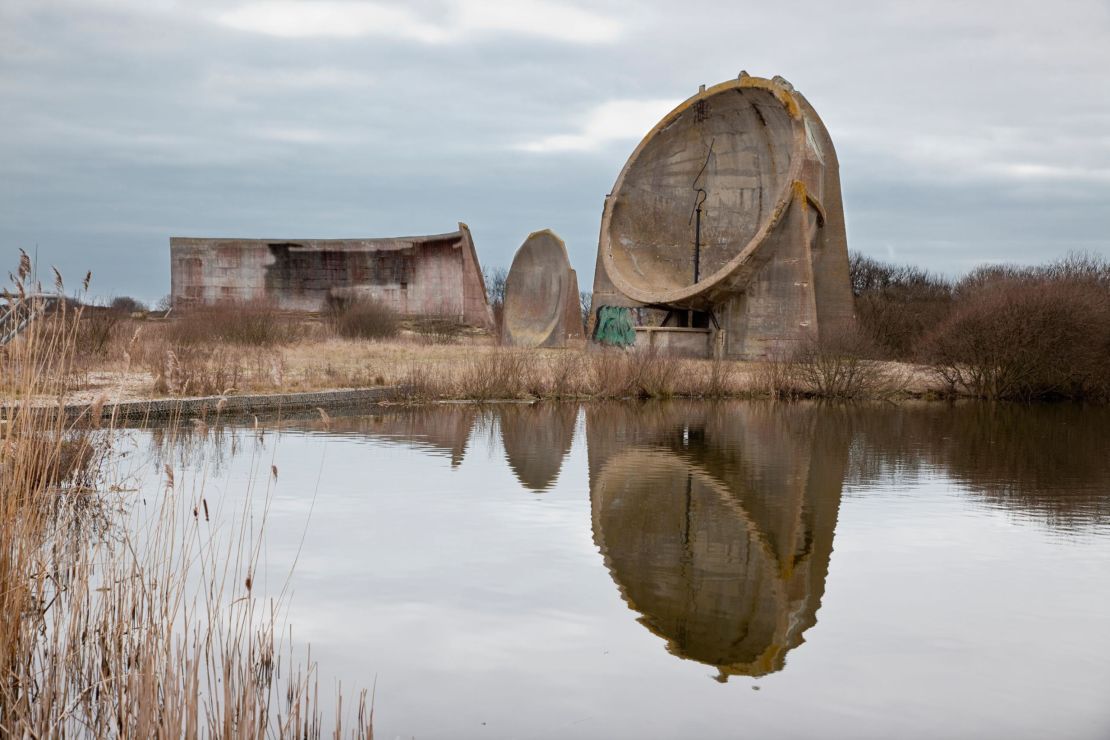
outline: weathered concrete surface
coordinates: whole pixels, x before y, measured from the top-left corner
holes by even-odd
[[[720,681],[731,675],[759,676],[783,669],[787,652],[804,642],[803,633],[815,624],[826,582],[850,440],[845,425],[826,415],[812,415],[805,406],[768,405],[710,406],[693,403],[661,404],[647,417],[643,406],[595,406],[586,408],[587,440],[594,540],[625,602],[641,615],[638,621],[665,641],[668,652],[715,667]]]
[[[494,322],[469,228],[461,222],[457,232],[428,236],[372,239],[244,239],[171,237],[171,296],[175,306],[226,301],[268,300],[287,310],[320,311],[330,296],[363,297],[383,302],[402,315],[450,317],[471,325],[492,330]]]
[[[786,352],[803,342],[845,331],[854,321],[838,163],[829,133],[812,107],[787,81],[777,77],[771,80],[742,75],[737,79],[704,89],[671,111],[649,132],[625,164],[604,206],[594,286],[594,305],[644,306],[711,315],[712,346],[725,357],[756,358]]]
[[[570,265],[565,243],[551,229],[531,233],[516,253],[506,280],[502,327],[502,343],[509,346],[530,347],[565,347],[568,340],[584,338],[576,274]]]
[[[636,328],[636,339],[635,344],[637,348],[669,356],[702,359],[711,357],[711,330],[694,328],[642,326]]]

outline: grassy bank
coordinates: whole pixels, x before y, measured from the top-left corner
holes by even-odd
[[[582,344],[564,350],[498,348],[493,337],[435,318],[405,321],[374,304],[345,304],[332,307],[320,318],[282,313],[262,303],[205,307],[158,320],[103,310],[83,317],[78,332],[73,367],[66,375],[67,390],[75,400],[88,402],[257,393],[287,393],[346,388],[395,387],[395,400],[409,403],[448,399],[465,400],[648,397],[883,397],[931,394],[941,389],[937,377],[912,366],[867,358],[856,347],[842,344],[814,347],[773,362],[691,360]]]
[[[374,301],[336,300],[317,318],[285,313],[264,302],[226,304],[153,314],[132,311],[135,301],[119,300],[102,309],[86,308],[74,337],[73,364],[65,373],[66,391],[78,401],[122,400],[383,387],[396,388],[396,401],[653,397],[887,398],[937,396],[1014,400],[1066,399],[1104,402],[1110,399],[1110,263],[1098,257],[1076,256],[1038,267],[985,266],[956,281],[912,267],[886,264],[856,255],[850,267],[859,329],[763,362],[688,360],[588,346],[561,350],[516,350],[497,347],[494,337],[442,318],[404,319]],[[13,390],[0,387],[0,394],[12,398]]]
[[[680,359],[645,353],[581,347],[558,350],[501,349],[487,337],[462,335],[450,343],[429,343],[420,336],[405,333],[389,339],[363,340],[330,336],[310,324],[305,334],[295,342],[269,347],[244,347],[213,340],[186,350],[169,350],[151,362],[142,362],[142,354],[124,351],[86,362],[73,377],[70,389],[73,399],[91,403],[100,397],[112,401],[169,397],[261,393],[287,393],[345,388],[394,387],[397,401],[418,402],[445,399],[463,400],[646,397],[745,398],[853,394],[857,379],[860,392],[883,396],[936,394],[944,390],[939,378],[924,368],[905,363],[851,357],[850,388],[836,388],[824,382],[823,373],[807,374],[799,371],[807,364],[797,357],[771,363]],[[140,344],[151,325],[127,327]],[[841,356],[816,352],[815,357]]]

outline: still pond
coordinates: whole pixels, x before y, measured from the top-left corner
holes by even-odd
[[[923,404],[840,407],[801,404],[653,402],[649,403],[453,405],[361,416],[354,412],[270,424],[124,431],[144,500],[165,494],[164,465],[179,467],[191,477],[179,495],[203,495],[214,509],[241,510],[244,497],[264,498],[267,518],[259,584],[271,594],[290,584],[286,621],[320,667],[321,692],[375,685],[375,735],[380,738],[1110,738],[1110,411],[1090,408]],[[259,485],[274,465],[276,486]]]

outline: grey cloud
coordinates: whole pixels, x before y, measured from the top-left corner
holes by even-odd
[[[583,134],[598,110],[624,110],[613,101],[683,100],[702,83],[715,83],[740,71],[787,77],[815,103],[839,148],[852,248],[953,273],[985,260],[1036,261],[1080,247],[1110,255],[1110,82],[1104,72],[1110,62],[1110,14],[1105,3],[1080,1],[1061,7],[1030,3],[689,3],[560,3],[619,23],[619,33],[590,43],[490,27],[437,44],[384,33],[347,37],[282,38],[228,27],[212,20],[224,3],[7,2],[0,8],[0,256],[13,263],[17,247],[39,247],[40,258],[75,276],[92,267],[98,292],[156,298],[168,291],[168,237],[172,234],[311,236],[382,235],[450,230],[458,219],[471,223],[484,264],[505,266],[527,232],[549,226],[565,237],[584,286],[590,282],[602,201],[638,136],[602,136],[586,151],[521,152],[521,143]],[[458,2],[404,4],[417,17],[446,28],[458,12]]]

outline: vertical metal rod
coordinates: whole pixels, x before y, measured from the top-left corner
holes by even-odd
[[[696,284],[699,280],[700,272],[700,241],[701,219],[702,209],[700,201],[696,208],[695,233],[694,268],[693,282]]]

